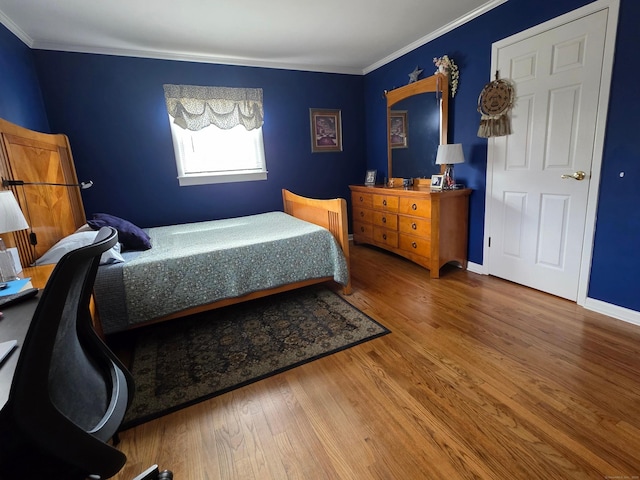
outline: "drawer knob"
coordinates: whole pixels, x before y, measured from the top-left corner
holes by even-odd
[[[387,206],[387,201],[385,200],[387,199],[383,200],[382,204],[384,205],[382,206]]]
[[[387,240],[387,236],[388,235],[384,234],[382,236],[385,241]]]
[[[413,230],[417,230],[417,225],[416,223],[412,223],[412,228]]]
[[[360,216],[363,217],[364,217],[365,214],[364,211],[360,211]]]
[[[412,246],[415,250],[417,248],[417,244],[416,242],[412,242]]]
[[[386,217],[382,217],[382,223],[385,223],[386,225]]]
[[[364,202],[362,201],[364,200],[362,196],[359,197],[360,202]]]
[[[360,228],[362,233],[363,232],[364,234],[365,229],[362,225]]]
[[[417,210],[417,204],[413,203],[415,204],[412,204],[412,210],[415,210],[413,211]]]

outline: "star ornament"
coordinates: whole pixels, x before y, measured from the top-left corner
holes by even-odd
[[[419,76],[423,71],[423,69],[419,69],[419,68],[420,67],[416,66],[413,72],[408,75],[409,77],[409,83],[412,83],[417,81]]]

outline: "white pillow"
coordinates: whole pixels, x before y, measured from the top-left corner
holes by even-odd
[[[84,232],[95,231],[95,230],[90,227],[86,222],[85,224],[78,228],[74,233]]]
[[[68,252],[84,246],[92,244],[99,232],[93,230],[85,232],[77,232],[64,238],[59,241],[34,263],[36,266],[48,264],[55,264]],[[103,253],[100,261],[100,265],[125,262],[120,253],[120,243],[116,243],[111,249]]]

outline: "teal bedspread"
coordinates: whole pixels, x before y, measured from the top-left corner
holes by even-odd
[[[345,258],[338,244],[329,231],[316,225],[295,218],[282,212],[272,212],[263,214],[229,219],[154,228],[148,230],[153,247],[123,264],[122,275],[128,325],[134,324],[226,298],[234,297],[307,279],[331,277],[344,286],[348,281],[348,272]]]

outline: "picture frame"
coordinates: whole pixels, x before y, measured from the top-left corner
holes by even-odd
[[[342,151],[342,139],[341,110],[337,109],[326,109],[310,108],[310,115],[311,138],[312,148],[312,152],[338,152]]]
[[[373,186],[376,184],[377,170],[367,170],[366,172],[364,184],[367,186]]]
[[[444,175],[440,174],[433,174],[431,178],[431,189],[440,190],[443,188],[443,181]]]
[[[391,110],[389,116],[389,134],[390,136],[389,141],[392,149],[401,148],[408,148],[408,116],[406,110]]]

